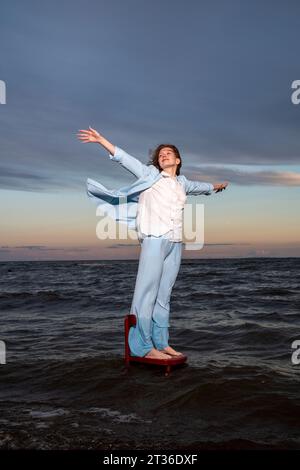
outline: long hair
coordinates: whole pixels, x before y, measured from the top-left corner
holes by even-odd
[[[182,164],[182,161],[180,153],[178,149],[175,145],[169,144],[161,144],[155,148],[154,151],[150,151],[150,161],[146,164],[149,165],[153,165],[157,168],[158,168],[161,173],[162,169],[159,164],[159,154],[160,150],[166,147],[171,148],[174,152],[176,156],[176,157],[180,159],[180,163],[177,165],[176,172],[177,177],[180,173],[180,169]]]

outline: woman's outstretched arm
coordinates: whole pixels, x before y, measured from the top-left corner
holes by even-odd
[[[190,180],[185,177],[184,176],[186,187],[186,193],[192,195],[211,195],[214,190],[216,193],[226,189],[229,183],[228,182],[220,183],[214,183],[216,184],[202,182],[198,181]]]
[[[114,145],[106,139],[94,129],[89,126],[89,130],[79,130],[78,138],[84,143],[97,143],[101,145],[109,152],[109,156],[111,160],[119,162],[123,167],[138,178],[148,175],[151,171],[150,167],[144,164],[134,157],[129,154],[119,147]]]

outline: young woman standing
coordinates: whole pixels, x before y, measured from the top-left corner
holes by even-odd
[[[123,166],[138,177],[146,181],[145,189],[139,192],[135,226],[141,246],[137,277],[130,312],[136,316],[136,325],[130,328],[128,339],[131,355],[150,358],[165,359],[183,354],[173,349],[169,344],[169,331],[170,297],[181,264],[182,248],[182,225],[184,205],[187,195],[212,194],[213,189],[217,192],[227,188],[228,182],[212,184],[189,180],[185,176],[180,175],[181,157],[177,147],[171,144],[161,144],[154,150],[151,161],[146,166],[141,162],[107,140],[94,129],[89,126],[89,130],[79,130],[78,138],[84,143],[94,142],[103,146],[109,153],[111,159],[121,162]],[[93,197],[101,197],[96,193]]]

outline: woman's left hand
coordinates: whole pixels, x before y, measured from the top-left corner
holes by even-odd
[[[226,187],[227,187],[229,183],[228,182],[224,182],[224,183],[215,184],[214,187],[214,189],[216,193],[226,189]]]

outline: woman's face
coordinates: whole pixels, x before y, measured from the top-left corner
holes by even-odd
[[[160,150],[158,160],[159,165],[162,170],[163,170],[168,167],[176,166],[180,163],[180,159],[176,157],[174,150],[168,147],[165,147]]]

